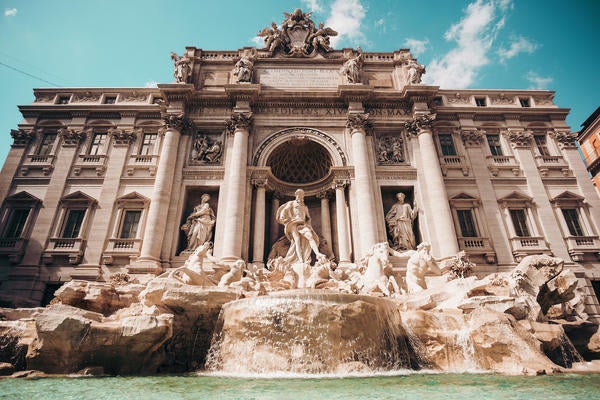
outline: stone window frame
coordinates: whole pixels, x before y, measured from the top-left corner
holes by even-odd
[[[577,235],[572,235],[568,227],[568,224],[562,210],[571,209],[576,211],[582,233],[581,237],[596,237],[599,235],[595,231],[589,215],[589,210],[583,197],[569,191],[564,191],[550,200],[555,210],[555,215],[559,223],[564,238],[574,237]]]
[[[67,238],[70,239],[83,239],[87,238],[89,229],[95,208],[97,204],[97,200],[86,194],[80,191],[75,192],[65,196],[59,201],[59,204],[56,221],[59,222],[54,225],[52,237],[60,239],[64,238],[63,234],[69,213],[72,210],[85,210],[85,214],[80,226],[78,234],[76,238]]]
[[[126,264],[140,255],[149,207],[150,199],[136,192],[132,192],[118,198],[115,203],[111,225],[111,230],[105,242],[104,250],[102,256],[102,262],[107,265],[111,265],[117,263],[122,264]],[[136,234],[134,238],[120,238],[126,213],[133,210],[141,212],[140,219],[138,223]]]
[[[529,97],[520,97],[518,98],[520,106],[523,108],[530,108],[532,107],[531,98]]]
[[[11,263],[18,263],[24,253],[25,247],[32,233],[37,216],[42,205],[42,200],[31,194],[25,191],[21,191],[6,198],[0,210],[0,226],[2,229],[0,232],[0,254],[7,254]],[[14,235],[11,237],[6,236],[11,221],[17,210],[28,210],[28,214],[24,223],[20,230],[19,235]]]
[[[477,234],[475,237],[482,238],[489,237],[487,233],[487,229],[484,223],[485,219],[481,217],[481,203],[480,199],[463,192],[462,192],[449,199],[450,204],[456,231],[458,235],[457,236],[461,238],[463,237],[457,210],[471,210],[471,213]]]
[[[108,133],[108,128],[93,128],[90,133],[88,141],[86,145],[85,154],[89,156],[107,156],[108,148],[110,137]],[[93,152],[96,137],[103,134],[104,138],[103,143],[98,147],[96,152]]]

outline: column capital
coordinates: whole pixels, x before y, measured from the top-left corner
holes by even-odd
[[[531,130],[519,129],[508,129],[501,132],[508,140],[514,148],[527,148],[531,145],[533,138],[533,134]]]
[[[331,192],[328,190],[324,190],[322,191],[317,193],[316,196],[318,198],[322,200],[324,199],[329,200],[331,197]]]
[[[368,130],[370,130],[370,124],[368,120],[370,114],[366,113],[349,113],[347,117],[346,127],[350,129],[352,133],[359,131],[367,133]]]
[[[87,134],[88,130],[80,128],[81,129],[61,128],[58,131],[59,136],[63,139],[63,146],[68,147],[78,146],[81,141]]]
[[[35,138],[36,134],[33,129],[21,129],[15,130],[11,129],[10,134],[14,141],[11,147],[25,147]]]
[[[558,144],[561,149],[570,148],[576,148],[575,142],[577,138],[577,133],[572,133],[567,129],[561,130],[563,129],[554,129],[549,132],[549,136],[553,138]]]
[[[226,126],[226,130],[232,135],[236,130],[248,130],[251,128],[253,121],[253,112],[234,112],[229,119],[225,121]]]
[[[190,128],[192,124],[190,120],[182,113],[169,113],[162,116],[164,126],[167,130],[172,129],[177,130],[181,132]]]
[[[109,135],[113,138],[115,145],[128,145],[132,143],[136,138],[138,134],[141,134],[141,129],[130,129],[110,128],[108,131]]]
[[[465,146],[470,147],[478,147],[482,145],[484,140],[485,134],[485,130],[475,129],[466,129],[460,131],[460,135],[463,142]]]
[[[436,117],[436,114],[421,114],[419,115],[415,115],[412,120],[404,122],[404,126],[407,132],[411,135],[417,136],[421,133],[425,131],[430,132],[432,128],[432,124]]]
[[[251,180],[251,184],[257,188],[257,189],[260,188],[265,189],[267,185],[268,181],[266,178],[254,178],[254,176]]]

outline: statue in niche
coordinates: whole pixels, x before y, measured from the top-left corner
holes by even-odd
[[[417,63],[416,60],[411,58],[407,62],[406,66],[407,72],[407,84],[412,85],[421,83],[421,78],[425,71],[425,66]]]
[[[235,64],[235,68],[233,73],[237,78],[235,83],[251,83],[252,81],[254,69],[254,62],[250,57],[246,56],[242,56],[239,61]]]
[[[191,69],[191,59],[187,55],[179,56],[174,52],[171,52],[171,58],[174,62],[174,76],[176,80],[176,83],[188,83],[190,77]]]
[[[414,220],[418,214],[418,207],[414,204],[414,208],[404,202],[405,198],[405,194],[401,192],[396,194],[397,202],[394,204],[386,215],[386,220],[389,232],[392,238],[392,248],[396,250],[408,250],[415,249],[416,243],[415,237],[412,226]]]
[[[192,151],[192,160],[208,164],[217,163],[221,161],[222,151],[222,141],[212,141],[209,137],[202,135],[197,134],[195,138]]]
[[[311,249],[315,254],[318,259],[327,257],[319,251],[318,237],[311,225],[311,219],[309,213],[308,208],[304,203],[304,192],[301,188],[295,191],[295,199],[286,203],[279,207],[276,214],[276,220],[280,223],[284,225],[284,231],[286,236],[290,242],[290,246],[284,259],[284,262],[291,264],[297,263],[310,264]]]
[[[423,242],[418,245],[416,250],[411,250],[407,252],[401,253],[401,255],[410,255],[407,264],[406,280],[407,290],[410,295],[427,289],[425,278],[426,273],[431,272],[441,276],[441,272],[437,264],[434,259],[430,254],[431,245],[427,242]]]
[[[270,52],[274,52],[277,48],[283,47],[284,43],[283,32],[279,30],[277,24],[274,22],[271,23],[271,28],[265,28],[258,32],[257,36],[264,37],[265,46],[262,50],[267,50]]]
[[[310,42],[315,50],[319,49],[319,48],[326,52],[330,52],[334,50],[330,47],[330,36],[337,36],[338,32],[328,27],[324,27],[322,21],[319,25],[319,29],[310,35],[307,40]]]
[[[181,230],[187,235],[187,246],[186,250],[193,251],[199,246],[211,240],[212,230],[216,221],[215,215],[209,204],[210,196],[209,194],[203,194],[201,197],[201,203],[195,207],[192,213],[187,218],[185,223],[181,226]]]
[[[357,56],[351,58],[345,62],[341,69],[341,74],[346,78],[347,83],[354,84],[361,83],[361,76],[363,60],[362,54],[360,51]]]
[[[404,154],[403,141],[401,137],[395,137],[389,136],[380,139],[378,145],[378,162],[381,164],[399,164],[405,162]]]

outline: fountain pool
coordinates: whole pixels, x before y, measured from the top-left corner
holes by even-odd
[[[378,375],[367,377],[347,377],[343,378],[327,377],[280,378],[274,379],[250,377],[243,378],[202,375],[134,377],[86,378],[0,379],[0,398],[16,400],[55,399],[117,399],[121,400],[134,399],[156,400],[181,399],[262,399],[316,399],[325,398],[329,400],[344,399],[458,399],[464,400],[485,398],[496,399],[588,399],[600,398],[600,374],[582,375],[572,374],[530,377],[483,374],[462,374],[408,373],[404,375]]]

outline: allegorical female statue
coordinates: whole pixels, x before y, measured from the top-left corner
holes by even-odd
[[[405,193],[397,193],[396,197],[398,201],[390,209],[386,216],[386,220],[389,232],[392,238],[392,248],[396,250],[410,250],[416,248],[416,241],[412,226],[414,220],[418,214],[418,207],[414,206],[414,210],[409,204],[404,203],[405,197]]]
[[[208,202],[210,199],[210,195],[204,193],[201,197],[201,202],[199,205],[195,206],[193,212],[187,217],[186,221],[181,228],[187,236],[187,250],[193,251],[199,246],[210,240],[212,235],[212,230],[215,224],[216,220],[214,213]]]

